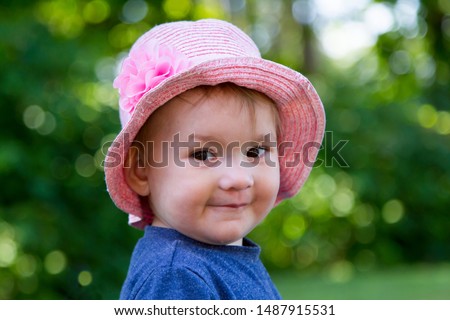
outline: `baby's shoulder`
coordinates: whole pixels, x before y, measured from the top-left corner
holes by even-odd
[[[126,299],[198,299],[199,296],[203,299],[210,299],[217,298],[213,293],[209,279],[206,265],[202,262],[207,261],[199,257],[199,253],[194,250],[190,250],[182,241],[177,240],[169,243],[164,243],[156,247],[153,245],[145,246],[135,251],[132,261],[127,279],[122,290],[121,298]]]
[[[196,261],[197,266],[200,262],[207,262],[205,251],[198,248],[192,243],[177,239],[169,241],[166,239],[159,239],[156,237],[150,240],[144,238],[139,242],[134,251],[132,260],[133,260],[140,264],[144,264],[149,268],[176,267],[187,267],[191,266],[193,261]]]

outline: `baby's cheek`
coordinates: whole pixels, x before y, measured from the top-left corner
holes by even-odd
[[[280,169],[277,161],[272,163],[268,164],[264,167],[264,175],[268,190],[269,189],[274,190],[275,190],[277,193],[280,185]]]
[[[276,200],[277,196],[279,192],[280,182],[280,176],[279,171],[280,170],[276,169],[275,170],[271,170],[271,172],[266,175],[266,178],[264,182],[263,181],[264,187],[264,192],[265,198],[269,206],[273,206]]]

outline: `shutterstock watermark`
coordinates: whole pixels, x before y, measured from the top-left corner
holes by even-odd
[[[344,139],[338,140],[335,144],[333,138],[334,134],[333,131],[326,131],[324,137],[323,143],[322,144],[321,149],[324,149],[324,155],[325,159],[317,159],[313,166],[316,167],[322,166],[328,167],[332,167],[335,165],[341,168],[348,168],[349,164],[345,160],[341,153],[340,153],[350,140],[342,140]]]
[[[192,166],[197,167],[203,166],[216,167],[224,164],[228,167],[233,165],[233,155],[238,151],[244,156],[238,165],[248,168],[255,167],[262,161],[268,166],[276,167],[279,161],[284,161],[285,168],[293,168],[302,164],[309,167],[317,167],[322,166],[331,167],[336,165],[340,167],[349,167],[341,152],[350,140],[340,140],[333,142],[333,131],[326,131],[322,144],[315,142],[308,142],[301,146],[297,146],[291,141],[278,142],[269,134],[265,135],[261,141],[231,141],[225,145],[217,141],[203,141],[196,139],[195,134],[191,134],[185,139],[181,139],[179,132],[169,141],[163,141],[156,145],[154,141],[148,141],[144,143],[135,140],[129,149],[136,149],[139,166],[149,166],[157,168],[167,167],[170,163],[180,167]],[[102,148],[103,152],[110,148],[109,156],[102,163],[103,167],[108,168],[127,165],[123,156],[115,149],[119,146],[119,142],[106,142]],[[323,149],[324,159],[316,158],[317,153]],[[129,136],[125,132],[123,141],[129,141]]]

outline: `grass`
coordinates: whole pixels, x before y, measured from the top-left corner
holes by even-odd
[[[306,273],[299,271],[276,272],[271,274],[272,278],[284,299],[291,300],[367,300],[425,300],[430,299],[435,300],[450,299],[450,264],[441,264],[439,265],[425,265],[407,266],[361,273],[356,273],[342,281],[331,281],[329,275]]]

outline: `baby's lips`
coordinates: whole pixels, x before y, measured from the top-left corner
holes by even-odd
[[[216,207],[222,207],[237,208],[244,207],[248,205],[250,203],[246,202],[242,202],[244,203],[231,203],[213,204],[209,206]]]

